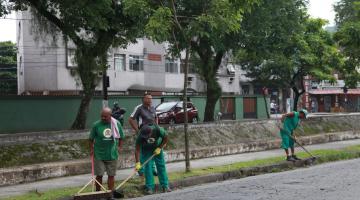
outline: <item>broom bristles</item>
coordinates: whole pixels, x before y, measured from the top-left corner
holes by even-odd
[[[100,191],[84,193],[74,195],[74,200],[95,200],[99,199],[108,198],[112,197],[112,191],[108,190],[106,191]]]

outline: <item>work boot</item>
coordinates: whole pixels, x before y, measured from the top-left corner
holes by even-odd
[[[289,161],[293,161],[291,162],[297,161],[291,156],[287,156],[286,160]]]
[[[296,160],[302,160],[299,158],[294,154],[293,156],[292,154],[292,158]]]
[[[147,195],[152,195],[153,194],[153,190],[149,188],[147,188],[144,190],[144,194]]]
[[[162,190],[163,193],[171,192],[172,190],[168,187],[163,187]]]

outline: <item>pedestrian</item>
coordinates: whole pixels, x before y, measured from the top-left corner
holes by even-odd
[[[94,160],[94,173],[96,176],[96,180],[102,185],[102,178],[105,171],[106,171],[108,178],[107,184],[109,190],[113,191],[115,182],[114,178],[116,174],[117,164],[119,154],[121,151],[124,135],[121,124],[115,119],[111,116],[112,112],[110,108],[106,107],[101,110],[101,120],[96,121],[93,125],[90,134],[89,138],[90,144],[90,153]],[[96,184],[96,191],[100,191],[100,185]]]
[[[118,120],[123,128],[124,124],[124,115],[126,112],[126,110],[122,108],[121,109],[118,103],[118,102],[114,102],[112,110],[112,117]]]
[[[132,128],[135,132],[135,134],[139,134],[139,130],[143,125],[152,124],[158,124],[158,117],[157,117],[155,108],[152,105],[152,95],[148,93],[145,93],[145,94],[142,101],[143,103],[137,106],[136,106],[134,110],[130,116],[128,121]],[[140,169],[138,172],[139,176],[143,176],[144,172],[144,169]],[[153,174],[157,177],[157,173],[155,169],[155,165],[153,165]],[[141,160],[141,164],[142,163],[146,160]]]
[[[142,126],[136,140],[135,152],[135,156],[136,164],[135,163],[136,170],[141,170],[139,169],[144,168],[145,180],[145,194],[151,194],[154,192],[155,186],[152,166],[155,164],[157,169],[159,182],[161,186],[162,192],[171,192],[171,189],[169,187],[167,174],[166,169],[163,149],[166,145],[168,141],[168,137],[166,131],[161,127],[155,124],[147,124]],[[145,161],[150,158],[154,153],[155,155],[149,162],[142,167],[142,164],[138,161],[142,160]]]
[[[312,100],[311,103],[311,107],[312,111],[311,109],[312,113],[316,112],[316,104],[315,100]]]
[[[129,123],[135,132],[138,133],[139,129],[142,126],[146,124],[158,124],[158,120],[155,109],[152,105],[152,95],[150,94],[145,94],[143,98],[143,103],[137,106],[136,106],[129,119]]]
[[[274,100],[272,100],[270,104],[270,108],[271,114],[275,114],[276,112],[276,104]]]
[[[301,119],[306,119],[308,113],[306,109],[303,109],[298,112],[295,111],[293,112],[282,115],[281,122],[283,122],[283,126],[280,130],[280,133],[282,140],[281,148],[285,150],[286,156],[286,160],[289,161],[293,161],[300,160],[295,154],[294,143],[294,139],[296,139],[293,134],[293,132],[297,127],[300,122]],[[289,147],[291,151],[291,156],[289,153]]]

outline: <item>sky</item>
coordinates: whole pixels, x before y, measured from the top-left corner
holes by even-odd
[[[334,25],[334,20],[335,14],[333,10],[333,4],[339,0],[310,0],[309,10],[309,14],[313,17],[326,19],[329,21],[329,25]],[[4,19],[0,18],[0,41],[5,41],[10,40],[14,42],[16,42],[16,21],[14,20],[8,19]],[[16,14],[12,14],[5,17],[6,18],[10,18],[14,19]]]

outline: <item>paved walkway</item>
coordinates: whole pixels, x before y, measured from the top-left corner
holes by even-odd
[[[20,195],[32,191],[37,190],[41,192],[51,189],[68,187],[79,186],[86,184],[90,179],[91,175],[86,173],[85,175],[81,175],[68,177],[58,178],[41,181],[36,182],[17,185],[12,186],[0,187],[0,199],[5,197],[12,196]],[[217,166],[229,164],[239,162],[272,157],[284,155],[282,149],[278,149],[274,150],[247,153],[225,156],[216,157],[194,160],[191,161],[191,168],[203,168],[211,166]],[[308,150],[327,149],[337,149],[349,146],[360,144],[360,139],[352,140],[336,142],[314,145],[307,146]],[[185,170],[185,162],[176,162],[167,164],[167,168],[169,172],[180,171]],[[125,179],[132,171],[132,169],[124,169],[119,171],[118,169],[116,179],[118,180]],[[302,150],[299,147],[298,150]]]

